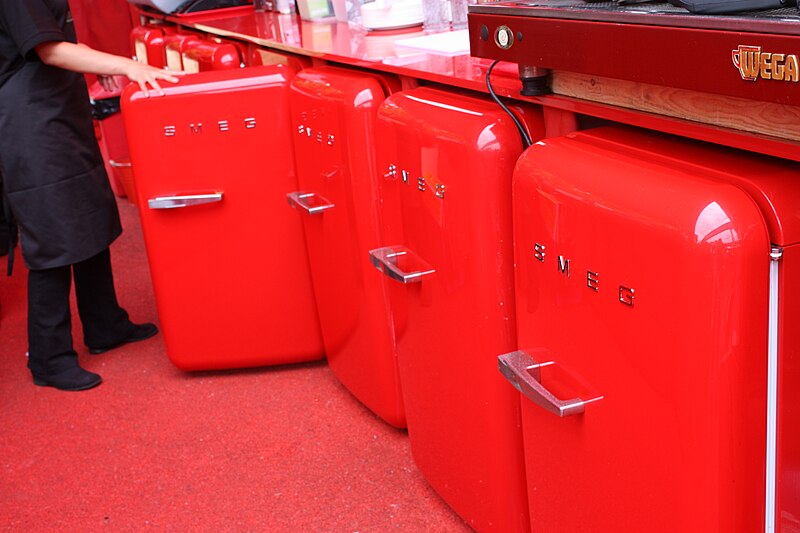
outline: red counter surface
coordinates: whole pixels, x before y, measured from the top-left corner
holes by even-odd
[[[268,48],[310,57],[320,60],[398,74],[406,79],[404,87],[418,80],[486,92],[485,76],[491,61],[466,54],[452,56],[418,51],[395,46],[397,40],[423,35],[420,27],[396,31],[368,31],[350,28],[346,23],[302,21],[295,15],[282,15],[272,12],[258,13],[246,9],[217,14],[210,13],[192,20],[153,14],[148,17],[169,20],[177,24],[212,34],[257,44]],[[559,124],[559,117],[565,114],[581,114],[752,151],[800,161],[800,142],[713,126],[698,122],[604,104],[566,96],[550,95],[535,97],[522,97],[519,93],[521,87],[516,63],[501,63],[493,70],[492,81],[498,95],[543,105],[546,124]],[[557,127],[548,136],[563,134]]]

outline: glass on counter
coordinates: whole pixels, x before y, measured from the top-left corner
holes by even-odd
[[[295,12],[296,7],[295,0],[275,0],[275,10],[282,14],[291,14]]]
[[[468,0],[450,0],[452,29],[455,30],[465,29],[467,26]]]
[[[450,29],[451,15],[450,0],[422,0],[423,26],[426,33],[445,31]]]

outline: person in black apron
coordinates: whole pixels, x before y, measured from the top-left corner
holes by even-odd
[[[0,169],[6,201],[18,225],[23,258],[28,268],[28,365],[35,384],[66,390],[84,390],[100,384],[101,377],[80,367],[72,342],[69,297],[72,274],[85,343],[91,353],[101,353],[119,345],[152,337],[158,331],[154,324],[134,325],[116,300],[108,246],[122,233],[119,216],[93,130],[87,87],[81,72],[98,74],[107,88],[113,75],[124,75],[144,89],[149,85],[162,94],[157,80],[178,81],[172,74],[120,57],[93,50],[77,43],[67,0],[0,0]]]

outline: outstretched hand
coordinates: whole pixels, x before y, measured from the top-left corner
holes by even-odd
[[[173,83],[178,82],[178,77],[186,74],[181,71],[167,71],[154,67],[120,56],[98,51],[84,45],[80,45],[64,41],[47,41],[35,46],[35,50],[42,62],[48,65],[69,70],[76,72],[96,74],[103,88],[110,91],[119,86],[113,75],[124,75],[133,82],[138,84],[145,96],[149,96],[148,84],[159,95],[165,95],[157,80],[162,80]]]
[[[157,80],[162,80],[173,83],[177,83],[178,77],[186,74],[182,71],[168,71],[133,61],[131,61],[125,73],[129,80],[138,84],[145,96],[149,96],[148,84],[158,95],[163,96],[164,92]]]

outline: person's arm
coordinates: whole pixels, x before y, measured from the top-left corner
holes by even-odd
[[[43,63],[68,70],[84,73],[111,76],[122,75],[139,85],[144,94],[148,94],[147,87],[148,83],[160,96],[164,94],[157,80],[165,80],[173,83],[178,81],[177,74],[182,76],[183,72],[174,71],[170,72],[143,64],[124,57],[98,51],[83,45],[78,45],[64,41],[48,41],[35,46],[35,51]]]

